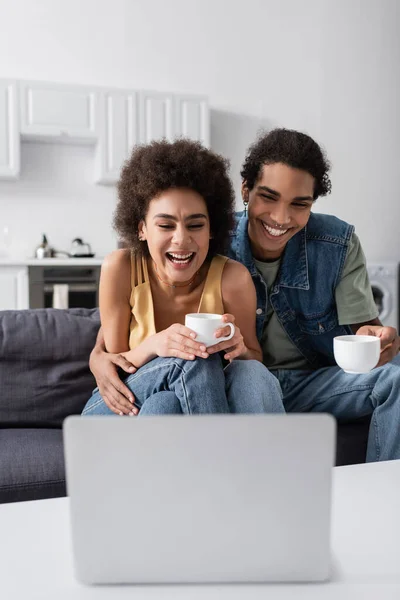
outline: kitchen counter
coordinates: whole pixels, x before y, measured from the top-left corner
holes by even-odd
[[[102,258],[61,258],[57,258],[36,259],[32,258],[22,259],[0,258],[0,266],[74,266],[72,265],[81,266],[100,266],[104,259]]]
[[[62,257],[41,259],[8,257],[2,256],[0,260],[0,311],[7,310],[50,307],[65,308],[69,306],[77,306],[76,302],[83,306],[98,306],[98,287],[100,271],[104,258],[80,258]],[[54,304],[53,292],[57,284],[67,286],[69,290],[59,288],[58,293],[68,294],[68,298],[63,298],[62,304]]]

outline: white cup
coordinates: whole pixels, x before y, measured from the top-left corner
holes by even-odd
[[[197,334],[196,341],[201,343],[208,347],[216,344],[222,341],[230,340],[233,336],[235,332],[235,326],[231,323],[226,323],[222,321],[222,315],[209,313],[190,313],[185,316],[185,325]],[[219,329],[226,326],[229,326],[231,330],[230,335],[223,337],[215,338],[215,332]]]
[[[380,339],[374,336],[362,335],[343,335],[334,338],[334,354],[336,362],[345,372],[354,374],[367,373],[377,365],[380,355]]]

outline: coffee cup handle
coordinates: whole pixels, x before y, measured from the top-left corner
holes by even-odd
[[[226,325],[230,327],[231,331],[229,335],[227,336],[222,337],[218,338],[218,343],[222,341],[226,341],[231,340],[235,333],[235,327],[233,323],[227,322],[229,323],[225,323],[224,326]]]

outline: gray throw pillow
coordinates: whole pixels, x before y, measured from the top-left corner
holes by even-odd
[[[68,414],[80,413],[95,386],[95,381],[89,369],[88,362],[90,353],[94,345],[100,324],[98,309],[35,309],[28,310],[0,311],[0,427],[18,426],[23,427],[36,426],[59,427]]]

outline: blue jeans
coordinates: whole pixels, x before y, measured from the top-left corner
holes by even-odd
[[[191,361],[175,358],[157,358],[147,363],[123,381],[135,396],[136,404],[140,409],[139,415],[172,414],[250,413],[284,413],[281,390],[277,380],[262,363],[254,360],[238,360],[231,363],[224,369],[220,356],[216,354],[205,359],[197,358]],[[82,415],[109,415],[114,414],[107,406],[96,388],[83,411]]]
[[[358,375],[347,374],[338,367],[333,366],[312,371],[306,370],[276,370],[272,371],[281,384],[284,405],[287,412],[328,412],[340,419],[352,419],[372,414],[367,450],[367,462],[382,460],[400,459],[400,354],[390,362],[367,373]]]

